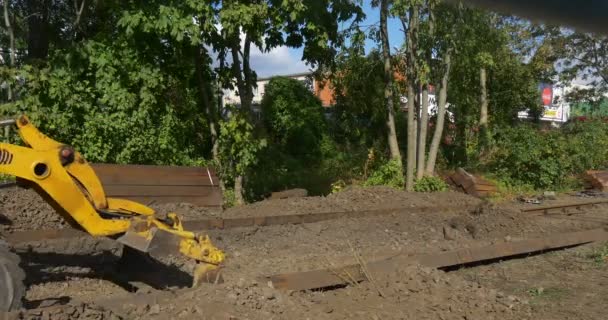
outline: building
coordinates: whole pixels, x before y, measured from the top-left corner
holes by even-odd
[[[304,83],[305,87],[312,92],[321,102],[327,113],[331,112],[330,109],[335,103],[333,87],[329,81],[315,79],[312,72],[304,72],[292,74],[270,76],[257,79],[257,88],[254,88],[252,106],[253,112],[259,115],[260,111],[260,105],[265,92],[265,88],[272,78],[280,76],[295,79]],[[236,88],[231,90],[223,90],[222,106],[229,105],[239,105],[241,102]],[[431,85],[429,95],[428,113],[432,116],[436,114],[438,110],[437,99],[435,93],[435,87]],[[407,112],[407,97],[404,95],[399,98],[401,103],[400,107],[402,111]],[[395,81],[404,81],[404,77],[398,73],[395,73]],[[447,113],[450,118],[453,118],[448,105],[446,107],[448,108]]]
[[[257,87],[254,88],[252,105],[254,111],[258,111],[265,92],[265,88],[272,78],[280,76],[295,79],[304,83],[305,87],[309,89],[312,92],[321,100],[323,107],[330,107],[334,104],[333,93],[330,83],[326,81],[319,81],[314,78],[312,72],[305,72],[301,73],[282,75],[277,75],[269,77],[259,78],[257,80]],[[236,89],[231,90],[224,90],[222,104],[224,106],[229,104],[238,105],[240,104],[240,98]]]

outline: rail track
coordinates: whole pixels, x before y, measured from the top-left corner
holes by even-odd
[[[579,202],[575,202],[563,204],[551,205],[524,208],[520,210],[525,213],[536,214],[542,214],[546,215],[553,214],[559,214],[568,213],[568,209],[580,209],[581,207],[592,206],[597,205],[608,204],[608,199],[602,199],[604,200],[599,200]]]
[[[386,215],[394,215],[404,212],[415,214],[422,214],[435,211],[455,211],[472,209],[466,205],[457,206],[436,206],[414,207],[400,207],[385,209],[346,211],[334,212],[310,213],[248,217],[220,218],[209,218],[183,221],[185,229],[201,231],[218,229],[220,230],[259,226],[257,227],[294,224],[303,224],[348,218],[354,219]],[[85,232],[70,228],[63,229],[45,229],[33,231],[19,231],[9,232],[4,235],[7,242],[15,244],[39,241],[89,237]],[[608,199],[598,200],[522,208],[520,212],[535,215],[551,215],[574,214],[568,210],[591,206],[608,204]]]
[[[253,217],[217,218],[212,218],[183,221],[184,228],[198,231],[218,229],[223,230],[228,229],[259,226],[257,227],[280,225],[312,223],[338,219],[351,218],[353,219],[387,215],[396,215],[402,212],[406,212],[412,214],[422,214],[435,211],[443,211],[466,210],[472,208],[469,206],[462,205],[460,206],[437,206],[415,207],[401,207],[384,209],[331,212],[317,213],[310,213]],[[68,228],[63,229],[53,229],[37,230],[33,233],[31,230],[10,232],[4,235],[5,240],[13,244],[50,240],[90,237],[87,233],[76,229]]]
[[[499,243],[475,248],[471,248],[439,253],[413,256],[397,253],[379,260],[357,264],[347,265],[336,268],[270,275],[261,275],[258,279],[263,283],[270,282],[275,289],[300,291],[343,286],[369,280],[370,275],[375,275],[392,272],[405,265],[419,264],[428,267],[450,271],[462,266],[472,266],[515,258],[520,258],[551,251],[569,248],[600,241],[608,241],[608,232],[605,228],[557,234],[518,241]],[[151,301],[178,300],[180,296],[196,290],[196,288],[184,288],[173,290],[158,290],[143,294],[130,295],[100,299],[95,302],[95,306],[112,312],[117,315],[122,315],[133,310],[133,306],[149,306]],[[4,319],[21,319],[24,314],[37,315],[60,313],[82,303],[77,300],[73,300],[66,304],[62,304],[36,308],[7,314]]]

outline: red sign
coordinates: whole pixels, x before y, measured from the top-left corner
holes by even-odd
[[[542,98],[543,104],[544,106],[548,106],[551,105],[552,101],[552,88],[550,87],[544,87],[542,91]]]

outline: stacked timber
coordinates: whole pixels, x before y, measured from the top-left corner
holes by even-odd
[[[123,198],[146,204],[177,203],[188,203],[199,206],[214,208],[221,207],[223,200],[218,178],[213,169],[202,167],[162,166],[146,165],[90,164],[99,178],[108,197]]]
[[[608,191],[608,171],[601,171],[587,170],[584,176],[586,183],[586,189],[595,189],[604,192]]]
[[[481,198],[491,196],[497,192],[497,188],[495,184],[479,176],[474,175],[469,173],[462,168],[458,168],[454,174],[449,177],[450,182],[458,189],[470,195]]]

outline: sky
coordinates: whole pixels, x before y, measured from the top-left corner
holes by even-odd
[[[310,67],[301,60],[302,56],[302,48],[290,48],[284,46],[273,49],[270,53],[262,53],[256,48],[251,50],[251,61],[252,67],[256,72],[259,77],[266,77],[276,75],[284,75],[309,71]],[[390,46],[393,48],[402,46],[403,41],[403,35],[401,29],[401,25],[398,19],[393,18],[388,20],[388,26]],[[362,25],[366,26],[373,25],[379,26],[379,8],[371,8],[371,0],[364,0],[364,12],[366,17]],[[366,52],[378,45],[369,39],[366,44]]]

